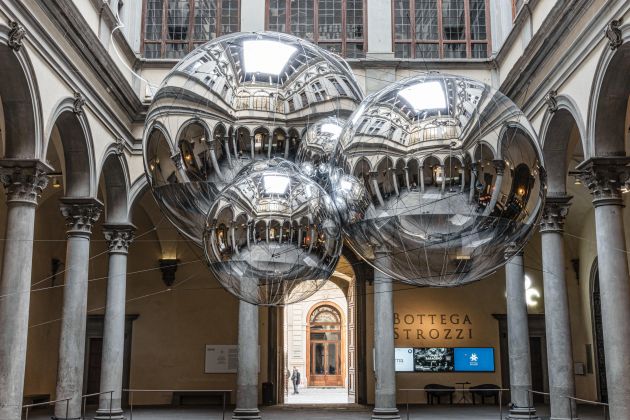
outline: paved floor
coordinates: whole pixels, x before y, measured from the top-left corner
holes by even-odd
[[[347,389],[343,388],[300,388],[297,395],[290,392],[285,400],[286,404],[312,405],[315,404],[346,404],[354,402],[354,398],[349,397]]]
[[[369,420],[371,408],[355,405],[331,406],[314,408],[310,407],[285,406],[267,407],[262,408],[262,416],[264,420],[328,420],[332,419],[347,420]],[[447,406],[432,406],[422,405],[410,407],[410,414],[409,419],[416,420],[490,420],[499,418],[498,406],[487,405],[483,406]],[[135,408],[133,414],[133,420],[215,420],[222,418],[221,409],[213,407],[203,408]],[[579,407],[580,420],[605,420],[602,411],[591,407]],[[34,412],[29,416],[29,420],[50,420],[50,412],[41,410]],[[548,407],[539,407],[539,413],[541,420],[548,419]],[[407,420],[406,406],[399,406],[402,420]],[[93,418],[93,411],[88,410],[87,420]],[[231,409],[226,412],[225,420],[230,420]],[[127,420],[132,419],[127,411]],[[503,415],[505,419],[506,414],[504,409]]]

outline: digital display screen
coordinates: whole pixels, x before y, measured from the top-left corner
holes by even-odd
[[[414,359],[413,348],[395,348],[395,371],[400,372],[414,372]]]
[[[414,372],[452,372],[454,368],[453,353],[453,348],[414,348]]]
[[[494,357],[494,348],[454,348],[455,371],[462,372],[495,372]]]
[[[419,348],[395,348],[395,372],[431,372],[435,373],[444,372],[495,372],[494,357],[494,348],[436,348],[423,347]]]

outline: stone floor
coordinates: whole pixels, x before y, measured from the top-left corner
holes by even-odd
[[[354,398],[349,396],[346,388],[299,388],[299,393],[297,394],[290,393],[285,399],[286,404],[312,405],[315,404],[346,404],[354,402]]]
[[[327,420],[331,419],[348,420],[369,420],[371,411],[369,407],[348,404],[316,407],[300,407],[293,405],[262,407],[262,416],[264,420]],[[446,405],[436,406],[421,405],[410,407],[409,419],[418,420],[490,420],[499,418],[499,406],[486,405],[484,406],[458,405],[450,406]],[[134,408],[133,417],[126,413],[128,420],[210,420],[222,419],[221,409],[213,407],[185,408],[152,407],[148,408]],[[580,420],[604,420],[603,411],[590,407],[579,407]],[[29,420],[50,420],[50,411],[39,410],[29,414]],[[548,407],[540,406],[539,413],[541,420],[548,419]],[[406,406],[399,406],[402,420],[407,420]],[[230,419],[231,408],[226,411],[225,419]],[[93,415],[93,410],[89,410],[86,419],[91,419]],[[506,416],[505,409],[503,415],[504,420]]]

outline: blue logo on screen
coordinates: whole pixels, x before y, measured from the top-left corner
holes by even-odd
[[[454,351],[455,371],[476,372],[495,372],[494,359],[494,348],[455,348]]]

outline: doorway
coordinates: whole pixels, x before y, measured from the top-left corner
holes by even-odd
[[[311,310],[307,332],[307,347],[309,351],[307,356],[308,374],[308,386],[313,387],[344,387],[344,348],[342,338],[342,322],[341,313],[329,302],[315,307]]]

